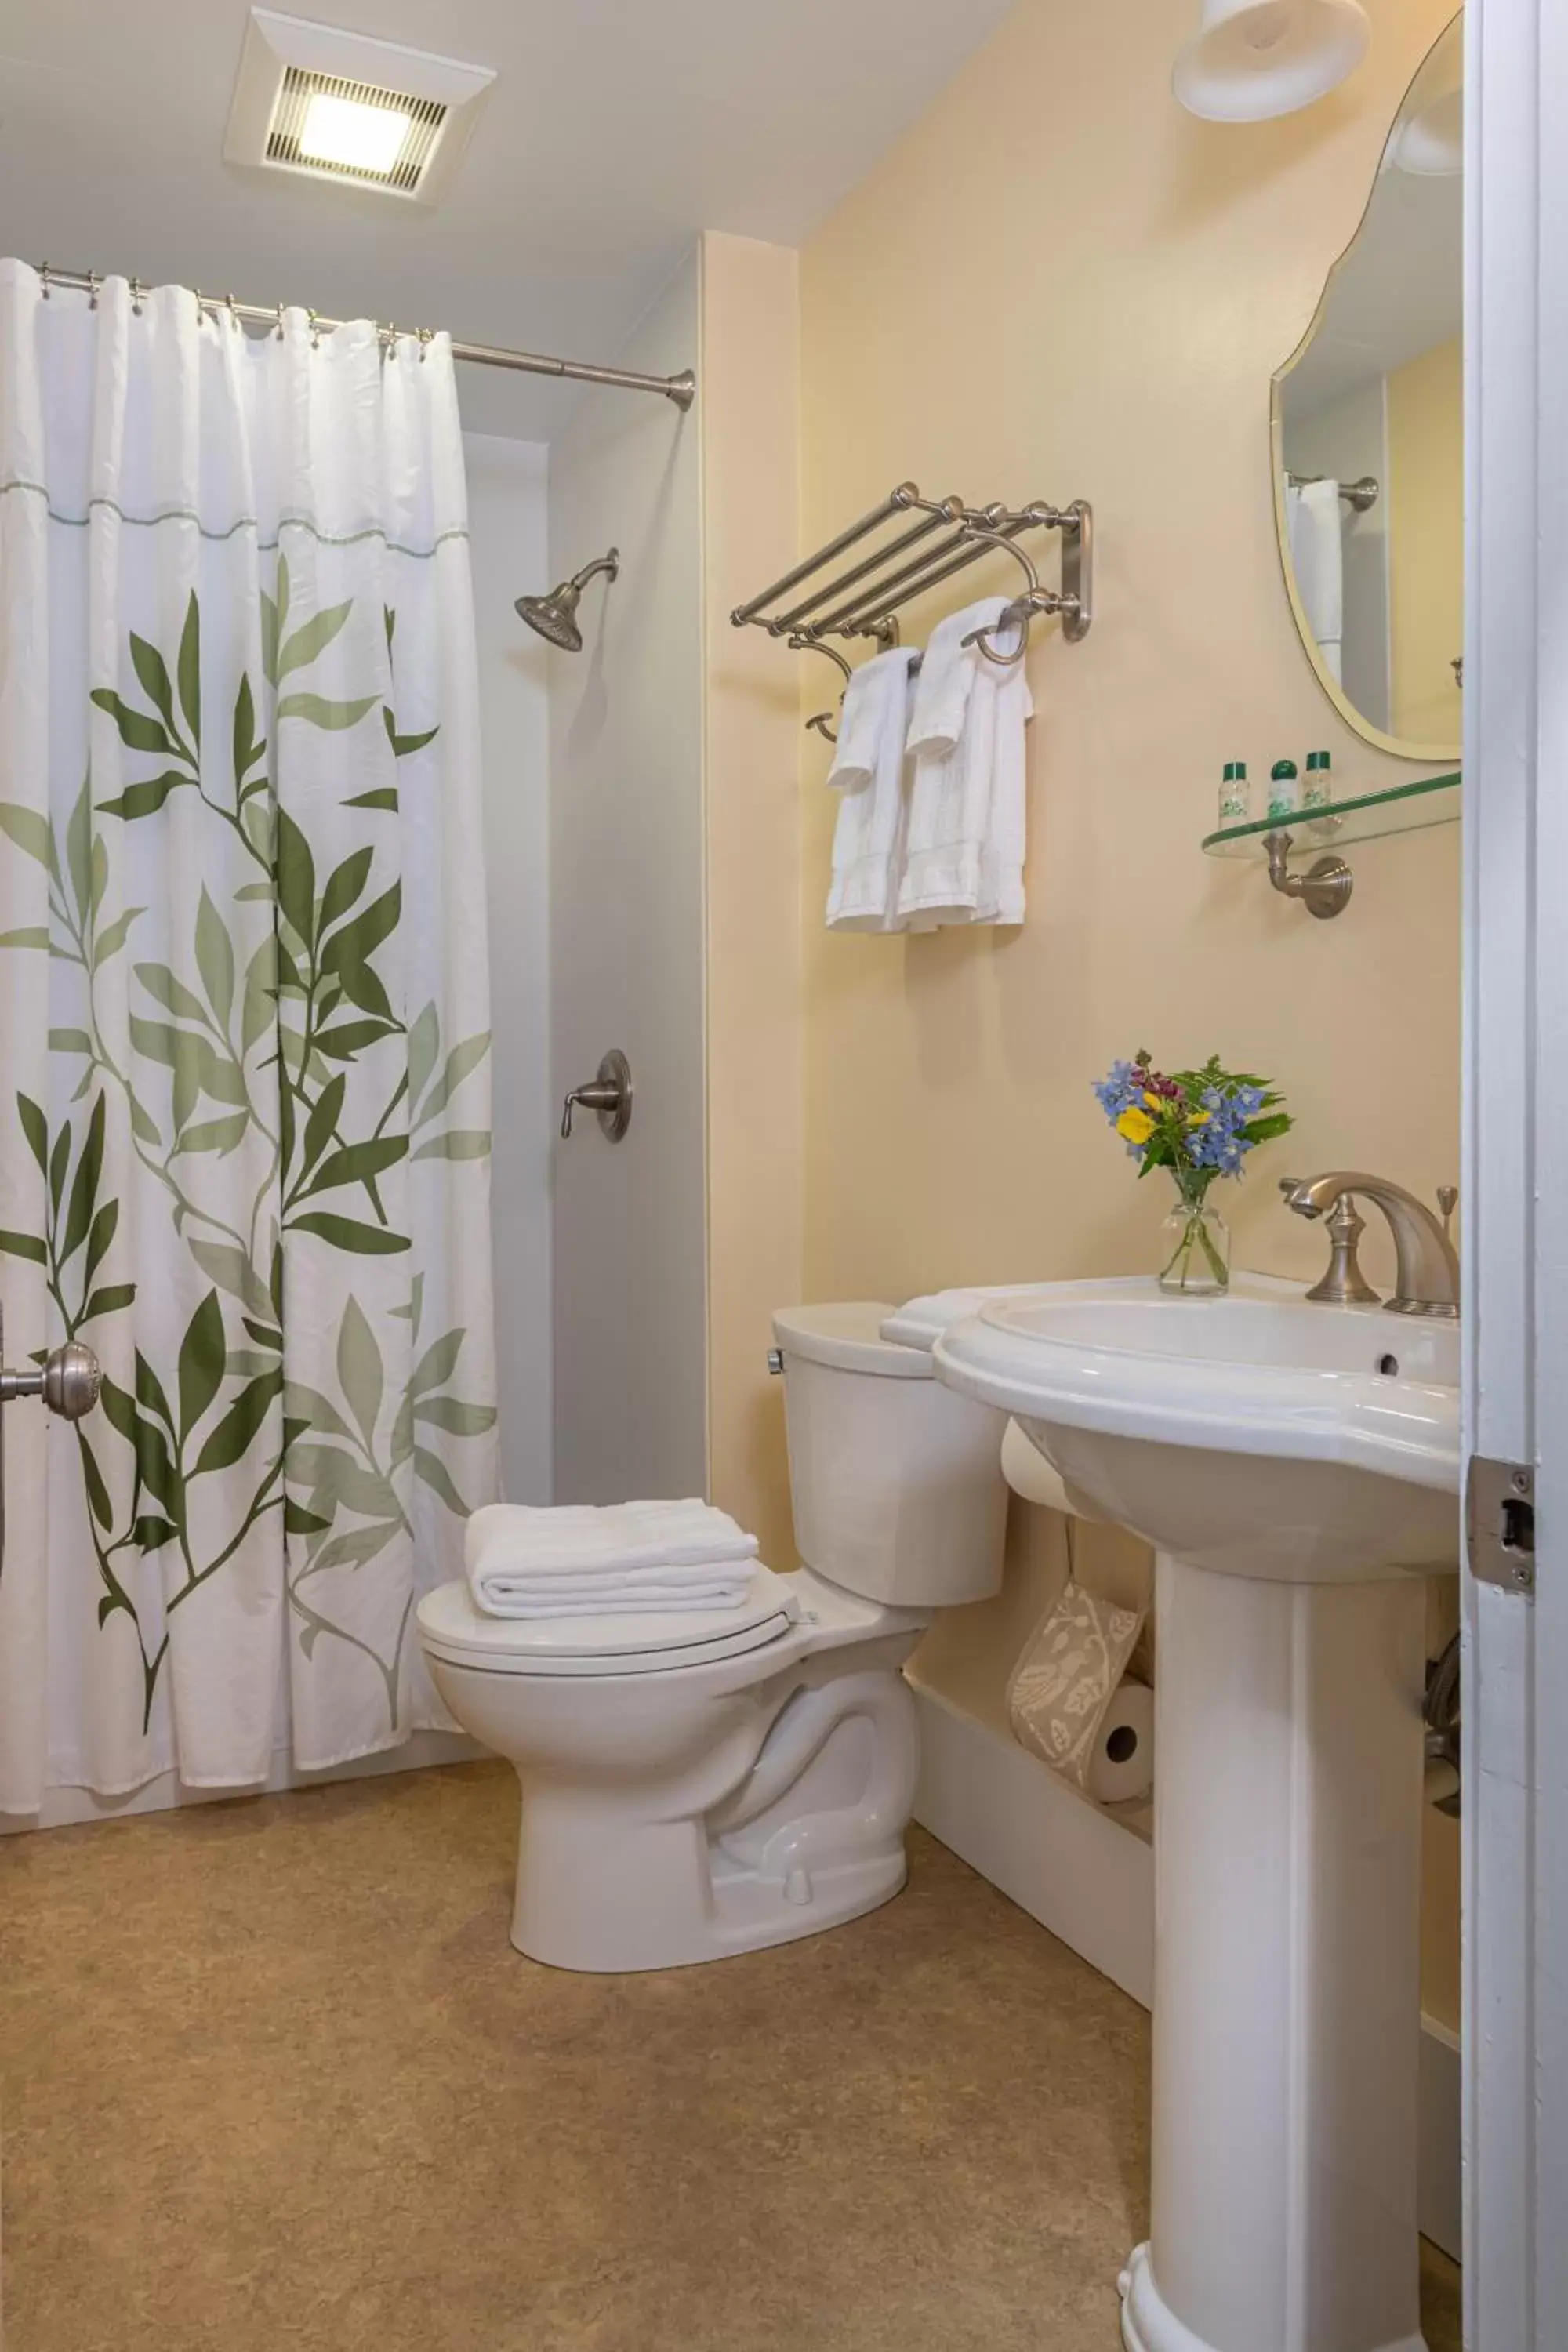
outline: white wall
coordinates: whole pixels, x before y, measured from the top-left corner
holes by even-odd
[[[707,1489],[701,495],[698,415],[658,399],[605,388],[589,393],[550,453],[550,577],[560,578],[617,544],[623,561],[618,581],[591,583],[580,611],[584,651],[551,654],[551,1034],[554,1093],[592,1077],[605,1049],[618,1045],[632,1064],[636,1102],[629,1134],[611,1146],[590,1115],[554,1150],[554,1499],[566,1503]],[[692,254],[618,359],[628,367],[666,374],[699,362],[700,275]]]
[[[549,730],[546,648],[512,611],[515,597],[548,584],[547,452],[544,446],[467,433],[465,444],[483,735],[483,782],[492,1002],[494,1123],[492,1213],[501,1465],[505,1493],[510,1500],[542,1505],[552,1500],[551,1224],[550,1158],[554,1109],[549,1064]]]

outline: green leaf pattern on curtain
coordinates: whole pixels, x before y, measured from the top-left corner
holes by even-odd
[[[334,1640],[363,1653],[384,1687],[389,1732],[398,1728],[409,1609],[384,1644],[367,1639],[333,1606],[331,1570],[363,1570],[394,1542],[413,1540],[410,1476],[455,1516],[467,1513],[461,1446],[494,1432],[494,1402],[462,1394],[463,1328],[426,1334],[418,1270],[392,1313],[409,1324],[412,1369],[395,1393],[373,1319],[351,1288],[340,1320],[331,1387],[286,1379],[289,1237],[304,1234],[346,1259],[409,1258],[410,1240],[389,1209],[384,1181],[403,1161],[486,1157],[489,1133],[463,1120],[463,1087],[489,1055],[489,1033],[446,1041],[434,1001],[405,1021],[384,965],[403,916],[401,879],[378,883],[375,823],[396,821],[399,790],[384,784],[346,799],[365,837],[335,860],[279,799],[275,744],[289,724],[338,735],[377,711],[395,760],[432,744],[439,726],[402,732],[382,688],[335,698],[311,684],[311,670],[353,621],[353,597],[294,618],[289,561],[279,556],[274,593],[260,595],[261,675],[242,671],[204,734],[202,612],[193,591],[174,644],[129,633],[121,682],[89,696],[148,772],[100,801],[89,770],[62,829],[30,808],[0,801],[0,851],[33,859],[47,874],[49,923],[0,933],[0,950],[52,957],[76,971],[74,1021],[50,1029],[49,1052],[79,1067],[72,1113],[52,1132],[43,1106],[17,1092],[13,1115],[45,1183],[47,1233],[0,1231],[0,1252],[41,1265],[60,1337],[98,1344],[108,1320],[134,1315],[137,1282],[102,1279],[123,1206],[104,1186],[106,1122],[123,1116],[136,1159],[165,1199],[171,1225],[206,1286],[169,1361],[133,1349],[133,1387],[105,1378],[101,1411],[74,1429],[99,1585],[98,1626],[128,1620],[140,1657],[142,1723],[147,1727],[180,1610],[230,1565],[259,1519],[277,1513],[288,1541],[287,1596],[302,1656]],[[104,920],[120,831],[163,816],[174,795],[187,795],[232,836],[254,877],[220,902],[200,879],[179,965],[136,956],[137,905]],[[147,1553],[164,1562],[162,1606],[151,1610],[125,1564]],[[223,1164],[244,1150],[255,1178],[239,1202]],[[122,1030],[105,1015],[106,987],[130,1002]],[[389,665],[396,616],[382,615]]]

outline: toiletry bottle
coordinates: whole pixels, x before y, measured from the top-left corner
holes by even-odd
[[[1301,806],[1306,811],[1318,811],[1331,803],[1333,796],[1331,755],[1327,750],[1310,751],[1307,756]]]
[[[1219,827],[1223,829],[1247,822],[1250,812],[1247,766],[1244,761],[1231,761],[1224,764],[1222,784],[1219,798]]]
[[[1268,791],[1268,814],[1271,820],[1296,815],[1300,808],[1300,786],[1296,762],[1283,758],[1273,764]]]

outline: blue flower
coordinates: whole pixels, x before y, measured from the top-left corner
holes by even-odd
[[[1144,1087],[1143,1073],[1132,1063],[1127,1060],[1114,1061],[1107,1078],[1094,1083],[1093,1090],[1110,1122],[1113,1124],[1130,1106],[1141,1102]]]

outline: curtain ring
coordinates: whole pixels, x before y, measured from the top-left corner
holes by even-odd
[[[96,310],[99,305],[99,290],[101,281],[98,273],[89,269],[87,274],[89,310]]]
[[[38,273],[41,289],[42,299],[47,300],[51,299],[51,275],[50,265],[46,261],[41,266]]]
[[[146,289],[138,277],[132,276],[130,281],[133,314],[139,317],[142,315],[144,296]]]
[[[311,350],[320,349],[321,331],[318,313],[313,308],[308,310],[308,316]]]
[[[418,355],[421,364],[426,361],[427,350],[434,339],[434,331],[426,328],[417,330]]]
[[[385,331],[386,343],[386,357],[392,361],[395,361],[397,354],[397,345],[398,331],[395,322],[391,322]]]
[[[200,287],[193,287],[193,291],[197,311],[198,331],[205,321],[205,310]]]
[[[240,325],[235,299],[230,291],[224,297],[225,304],[232,328],[238,332]]]
[[[277,339],[282,341],[285,338],[284,310],[283,306],[279,300],[276,306],[276,331]]]

